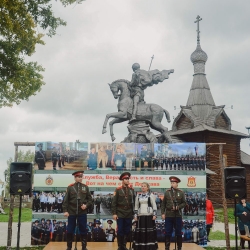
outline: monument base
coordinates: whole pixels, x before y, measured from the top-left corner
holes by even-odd
[[[117,250],[117,242],[88,242],[87,245],[87,249],[90,250],[102,249],[103,250]],[[44,250],[59,250],[66,249],[66,242],[50,242],[49,244],[45,246]],[[182,250],[200,250],[205,249],[193,243],[183,243]],[[157,249],[162,250],[166,249],[165,248],[165,244],[163,243],[158,243],[159,248]],[[81,250],[81,242],[78,242],[77,245],[77,249]],[[170,249],[174,249],[174,243],[171,243]],[[73,242],[72,250],[75,246]],[[129,244],[127,244],[127,249],[129,246]]]

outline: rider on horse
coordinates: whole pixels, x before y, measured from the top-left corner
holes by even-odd
[[[163,81],[168,78],[169,74],[175,72],[172,70],[162,70],[164,71],[154,70],[148,71],[140,69],[140,65],[137,63],[132,64],[132,68],[134,72],[132,76],[132,79],[129,85],[131,98],[133,99],[133,107],[132,116],[130,120],[130,122],[131,122],[136,119],[137,107],[139,102],[144,102],[144,90],[148,87]]]

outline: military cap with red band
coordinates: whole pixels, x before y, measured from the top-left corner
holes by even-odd
[[[130,178],[131,174],[129,172],[125,172],[121,174],[119,178],[119,180],[124,180],[122,179]]]
[[[175,182],[180,183],[181,181],[178,177],[174,176],[170,176],[169,179],[171,182]]]
[[[82,176],[84,172],[85,171],[77,171],[71,174],[75,177]]]

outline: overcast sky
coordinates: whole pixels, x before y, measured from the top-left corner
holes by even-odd
[[[110,141],[109,133],[102,135],[102,127],[106,113],[117,111],[117,101],[113,98],[107,83],[120,79],[131,80],[132,71],[131,67],[134,62],[140,63],[142,69],[148,70],[152,54],[155,56],[151,69],[175,69],[169,79],[145,90],[145,99],[147,103],[156,103],[168,110],[172,121],[181,109],[174,110],[174,106],[186,105],[193,77],[193,66],[189,57],[196,47],[196,26],[194,22],[198,14],[203,19],[200,24],[201,47],[208,55],[206,66],[207,79],[216,105],[227,105],[225,110],[232,123],[232,129],[240,132],[247,133],[245,126],[250,126],[249,108],[250,104],[250,69],[250,1],[211,0],[209,1],[193,0],[186,1],[148,0],[87,0],[81,4],[64,8],[58,3],[53,4],[56,15],[67,21],[67,26],[59,28],[55,37],[51,38],[45,37],[46,46],[38,46],[34,55],[31,60],[36,61],[45,68],[44,79],[46,84],[36,96],[31,97],[28,102],[24,101],[18,106],[1,109],[0,136],[1,140],[0,151],[0,178],[4,179],[2,173],[7,166],[6,161],[14,155],[14,142],[57,141]],[[127,122],[114,126],[115,142],[119,142],[127,136]],[[242,150],[250,154],[249,139],[244,139],[241,145]],[[171,130],[172,124],[168,124],[164,118],[162,123]]]

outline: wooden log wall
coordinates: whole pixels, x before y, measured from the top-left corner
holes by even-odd
[[[183,113],[177,122],[176,125],[177,130],[185,129],[190,128],[190,130],[193,126],[193,124],[189,118],[187,118]]]
[[[240,142],[241,138],[238,136],[227,134],[215,132],[207,131],[203,131],[195,133],[182,135],[180,135],[181,139],[186,142],[192,142],[215,143],[227,143],[223,147],[223,155],[226,159],[227,166],[241,166]],[[219,145],[213,145],[211,146],[207,146],[207,167],[213,171],[217,173],[217,175],[208,175],[207,182],[207,189],[209,197],[213,203],[215,207],[221,207],[222,205],[221,196],[222,198],[221,187],[222,183],[221,182],[221,173],[219,167]],[[231,206],[234,202],[228,199],[228,205]],[[247,190],[250,191],[250,183]],[[250,176],[250,168],[249,170],[249,178]]]

